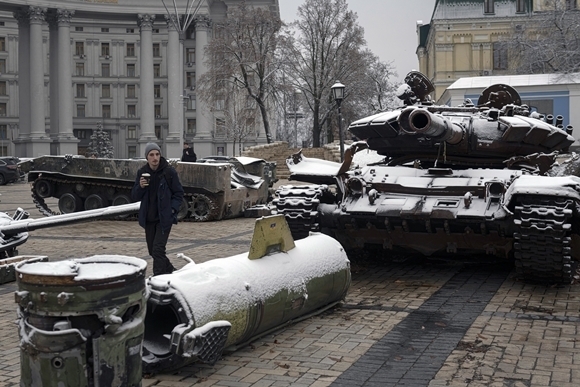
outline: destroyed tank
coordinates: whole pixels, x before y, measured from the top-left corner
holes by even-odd
[[[334,237],[351,253],[366,251],[371,258],[386,259],[407,254],[462,259],[469,255],[478,254],[514,260],[518,277],[530,282],[570,283],[573,279],[580,254],[578,243],[580,235],[580,178],[568,175],[548,176],[559,154],[567,150],[574,141],[570,127],[562,128],[562,117],[541,116],[522,104],[517,91],[508,85],[498,84],[484,90],[475,104],[468,100],[456,107],[434,105],[429,97],[434,87],[420,72],[410,72],[397,94],[405,103],[399,108],[354,121],[348,129],[357,140],[345,151],[343,164],[304,157],[300,152],[289,157],[290,179],[314,184],[299,186],[283,186],[278,189],[274,201],[277,212],[285,215],[295,238],[305,237],[312,230],[319,230]],[[375,151],[379,161],[365,165],[357,164],[355,153],[366,149]]]
[[[19,163],[21,170],[28,175],[28,180],[31,184],[31,194],[36,207],[46,216],[71,213],[131,203],[131,190],[138,170],[147,162],[143,159],[126,159],[86,158],[82,156],[43,156]],[[178,219],[186,221],[209,221],[240,217],[251,208],[266,204],[271,198],[271,190],[276,178],[275,164],[259,159],[247,157],[236,157],[223,162],[209,163],[193,163],[168,160],[177,172],[185,193],[182,205],[178,214]],[[50,198],[56,199],[58,209],[51,209],[48,202]],[[129,217],[116,217],[125,219]]]

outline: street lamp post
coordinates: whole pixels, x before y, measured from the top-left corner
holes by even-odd
[[[342,163],[344,160],[344,141],[342,127],[341,103],[344,98],[344,92],[346,86],[337,81],[331,88],[335,100],[337,104],[338,110],[339,144],[340,142],[340,158]]]
[[[300,148],[298,144],[297,119],[298,121],[299,116],[298,111],[298,103],[302,92],[299,89],[295,89],[293,97],[294,101],[294,128],[295,144],[296,148]]]

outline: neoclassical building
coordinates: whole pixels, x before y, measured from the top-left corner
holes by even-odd
[[[502,37],[510,35],[518,26],[527,23],[536,13],[546,9],[545,0],[436,0],[431,23],[417,26],[419,44],[417,50],[420,71],[427,75],[435,87],[435,100],[439,99],[447,87],[459,79],[466,77],[507,75],[511,74],[506,50],[499,42]],[[577,9],[577,0],[559,0],[569,9]]]
[[[118,158],[142,157],[145,144],[150,141],[158,141],[167,157],[180,157],[184,139],[193,144],[198,157],[219,154],[231,154],[233,142],[226,137],[218,112],[214,113],[195,95],[196,80],[207,70],[204,58],[204,48],[211,39],[213,22],[225,20],[228,8],[239,4],[242,0],[203,0],[187,29],[180,31],[181,23],[177,23],[172,0],[155,0],[0,0],[0,155],[31,157],[47,154],[83,154],[99,121],[110,135]],[[248,0],[249,5],[269,8],[279,13],[278,0]],[[255,134],[244,145],[249,146],[267,142],[257,121]],[[186,0],[179,0],[179,15],[185,14]]]

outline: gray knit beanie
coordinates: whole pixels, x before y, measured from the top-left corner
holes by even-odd
[[[159,146],[156,143],[150,142],[151,143],[147,143],[145,147],[145,158],[147,158],[147,155],[153,150],[158,150],[161,155],[161,150]]]

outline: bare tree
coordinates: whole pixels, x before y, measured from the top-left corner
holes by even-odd
[[[312,113],[313,119],[312,128],[313,146],[318,148],[321,144],[322,129],[336,105],[331,95],[331,86],[338,80],[349,87],[357,82],[365,68],[365,54],[363,49],[366,44],[363,28],[358,25],[356,13],[349,11],[346,0],[307,0],[298,9],[299,19],[291,25],[293,32],[289,33],[283,45],[283,53],[286,75],[293,88],[301,90],[308,108]],[[348,98],[349,88],[346,97]]]
[[[245,91],[249,97],[254,100],[260,113],[266,137],[268,143],[272,142],[272,138],[267,104],[274,89],[275,73],[277,68],[274,59],[279,33],[282,23],[277,14],[266,9],[249,7],[243,0],[239,5],[230,7],[226,20],[215,24],[213,39],[206,48],[206,55],[208,59],[208,71],[201,79],[198,86],[202,98],[211,101],[217,99],[210,94],[221,93],[221,88],[215,86],[221,82],[232,83]]]
[[[515,25],[513,33],[502,40],[501,45],[507,51],[509,67],[514,71],[521,74],[567,73],[580,71],[580,11],[571,7],[571,2],[560,0],[546,0],[541,11],[535,12],[529,20]]]

